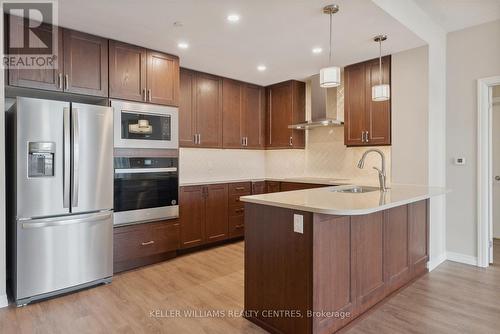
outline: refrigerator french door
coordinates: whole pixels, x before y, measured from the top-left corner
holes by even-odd
[[[113,180],[113,113],[110,107],[22,97],[18,97],[12,111],[14,124],[10,124],[14,131],[15,166],[11,169],[15,178],[15,215],[14,296],[18,305],[88,286],[110,281],[112,276]]]

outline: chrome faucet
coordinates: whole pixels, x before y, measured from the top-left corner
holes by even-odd
[[[387,189],[386,182],[386,167],[385,156],[383,152],[381,150],[377,149],[370,149],[366,151],[365,151],[358,163],[357,167],[363,170],[366,157],[370,152],[374,152],[378,153],[381,157],[381,169],[377,168],[378,167],[373,167],[373,169],[377,170],[379,175],[380,190],[386,192],[388,188]]]

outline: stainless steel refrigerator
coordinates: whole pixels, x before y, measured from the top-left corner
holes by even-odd
[[[35,300],[102,283],[111,281],[113,256],[112,234],[113,230],[113,113],[110,107],[22,97],[18,97],[15,104],[9,109],[10,155],[12,165],[8,175],[12,183],[11,223],[13,242],[12,284],[15,301],[20,306]]]

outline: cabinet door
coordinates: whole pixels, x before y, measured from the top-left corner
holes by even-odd
[[[346,146],[357,146],[364,145],[363,136],[363,132],[366,131],[366,123],[365,100],[367,95],[366,90],[366,80],[365,63],[347,66],[344,71],[345,82],[344,111],[345,112],[344,119],[344,142]]]
[[[64,59],[64,73],[66,80],[64,90],[73,93],[98,96],[108,96],[108,40],[103,38],[71,30],[65,29],[63,31]]]
[[[384,269],[387,294],[403,286],[410,278],[410,271],[409,240],[408,207],[404,205],[384,211]]]
[[[374,102],[371,95],[372,93],[371,88],[375,85],[379,84],[379,63],[378,59],[376,59],[366,63],[366,78],[367,82],[366,93],[366,116],[367,124],[364,130],[368,131],[368,141],[367,145],[391,145],[391,100]],[[387,56],[382,58],[382,74],[383,76],[382,83],[390,83],[390,71],[391,57]]]
[[[352,274],[354,278],[353,293],[356,297],[357,308],[360,313],[374,305],[385,297],[384,252],[384,233],[383,212],[377,212],[369,215],[351,216],[351,230]]]
[[[165,105],[178,106],[179,102],[179,61],[178,57],[173,56],[158,52],[148,51],[147,54],[147,76],[148,102]]]
[[[115,41],[109,41],[109,94],[111,98],[116,98],[137,101],[146,101],[146,80],[147,54],[146,50],[140,47],[135,46]]]
[[[193,97],[195,93],[195,72],[182,68],[180,71],[180,89],[179,112],[179,143],[180,147],[191,147],[195,146],[195,142],[194,138],[195,134],[195,114],[194,101]]]
[[[199,141],[198,147],[221,148],[222,146],[222,78],[201,73],[196,73],[196,91],[195,102],[196,132],[198,133]]]
[[[204,242],[205,236],[205,194],[203,186],[189,186],[180,188],[180,199],[179,203],[180,207],[181,237],[181,246],[184,248],[200,245]]]
[[[279,192],[280,190],[280,182],[278,181],[265,181],[266,187],[266,193],[270,193]]]
[[[428,200],[421,201],[409,204],[408,209],[409,215],[410,243],[409,247],[410,259],[413,275],[419,275],[427,271],[426,265],[428,260],[428,245],[429,237],[428,214]]]
[[[205,217],[206,225],[206,241],[211,242],[226,239],[228,236],[228,191],[227,184],[219,184],[215,185],[207,185],[206,210],[206,219]]]
[[[175,219],[176,220],[155,223],[151,223],[152,239],[154,242],[154,253],[158,254],[175,251],[180,248],[180,244],[179,231],[180,225],[179,221]]]
[[[259,149],[264,147],[264,129],[265,125],[264,120],[265,117],[264,112],[264,88],[255,85],[245,84],[243,94],[243,105],[242,112],[243,110],[242,123],[242,136],[246,138],[246,148]]]
[[[264,181],[254,181],[256,182],[252,182],[252,195],[255,195],[262,194],[266,193],[266,182]]]
[[[242,142],[242,127],[244,120],[242,120],[242,103],[243,83],[229,79],[223,79],[223,103],[223,148],[241,148],[244,146]]]
[[[292,104],[292,124],[303,123],[305,122],[305,82],[293,81]],[[305,130],[291,130],[291,134],[292,138],[291,146],[294,148],[305,148]]]
[[[267,88],[267,96],[268,100],[267,111],[267,135],[266,146],[272,148],[291,148],[291,137],[292,131],[288,129],[288,125],[292,124],[292,90],[292,82],[287,82],[271,86]]]
[[[60,80],[60,74],[62,77],[63,69],[63,47],[62,28],[54,27],[51,25],[44,23],[35,28],[31,28],[41,40],[43,35],[51,39],[52,28],[57,29],[58,37],[58,57],[54,61],[52,68],[44,69],[23,69],[9,68],[8,73],[8,81],[9,85],[21,87],[33,88],[56,91],[62,91],[62,80]],[[24,25],[23,18],[15,16],[7,16],[9,23],[9,34],[7,34],[7,39],[11,36],[23,36],[24,30]],[[18,54],[19,50],[9,47],[8,54]],[[12,45],[10,40],[8,40],[7,45]]]

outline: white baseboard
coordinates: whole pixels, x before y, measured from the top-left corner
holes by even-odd
[[[429,271],[433,271],[435,269],[447,259],[445,253],[442,254],[436,258],[432,259],[427,263],[427,267]]]
[[[470,265],[476,266],[478,265],[478,261],[477,257],[472,256],[459,253],[451,252],[447,252],[447,259],[451,261]]]
[[[5,294],[1,295],[0,296],[0,308],[6,307],[8,306],[8,302],[7,295]]]

